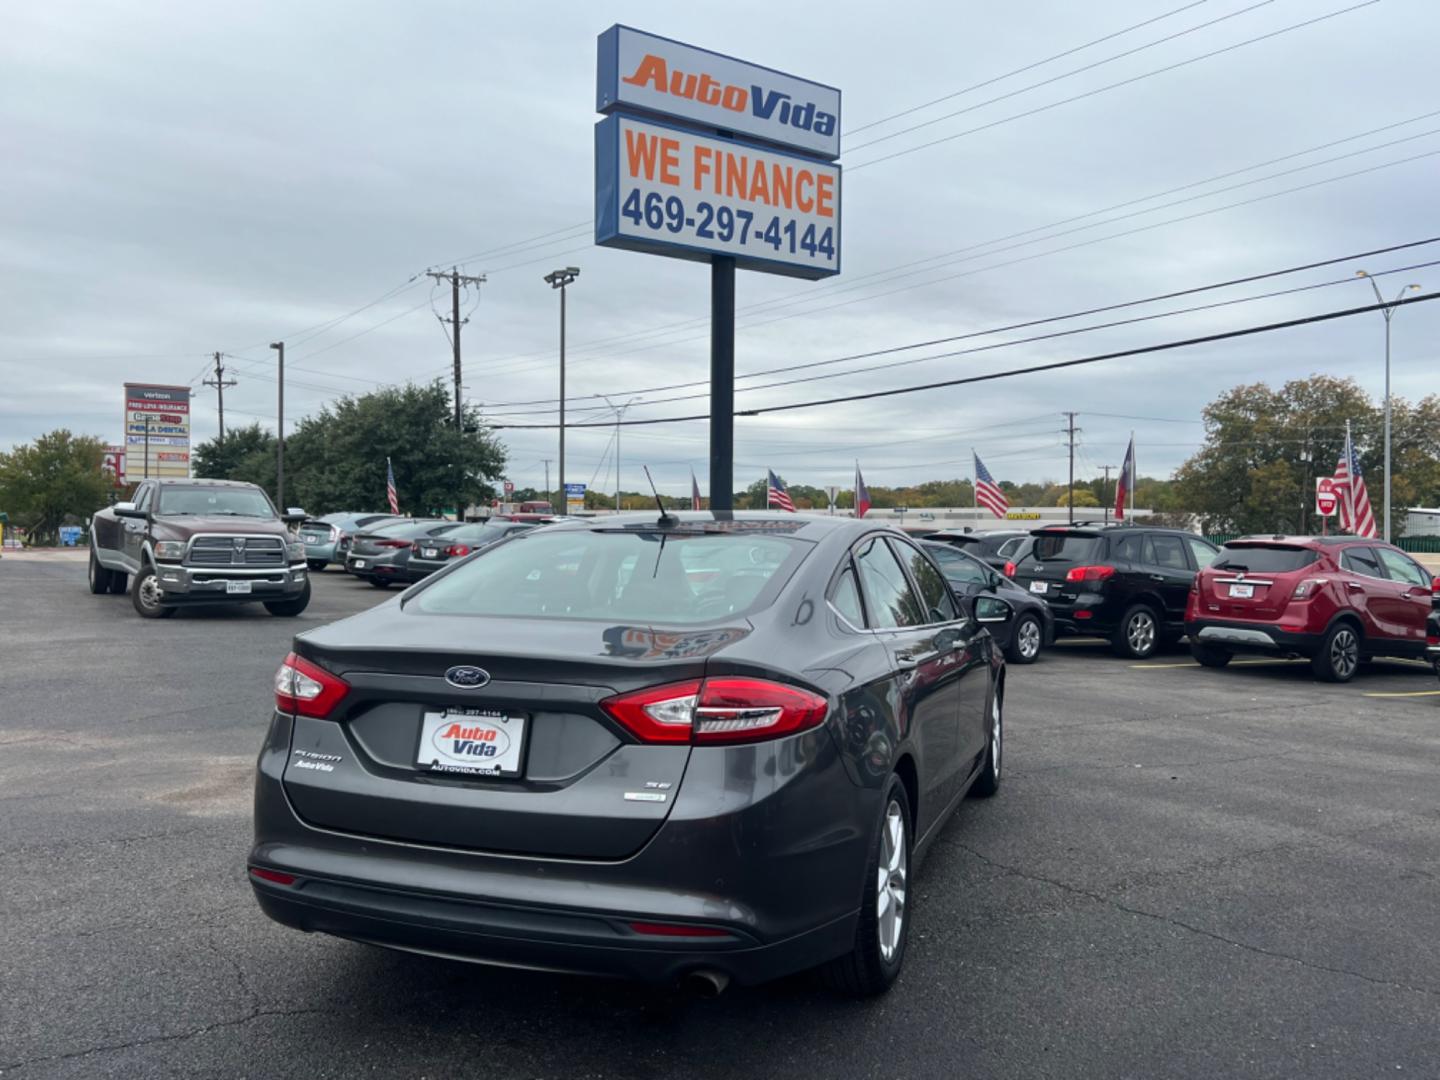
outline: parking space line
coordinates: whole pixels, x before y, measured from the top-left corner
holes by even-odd
[[[1419,697],[1440,696],[1440,690],[1430,690],[1428,691],[1396,692],[1366,692],[1362,696],[1374,698],[1402,698]]]
[[[1131,668],[1144,670],[1151,669],[1167,669],[1197,667],[1202,666],[1193,660],[1184,662],[1166,663],[1142,663],[1129,665]],[[1286,665],[1305,662],[1296,660],[1284,659],[1262,659],[1231,660],[1231,665],[1271,666]]]

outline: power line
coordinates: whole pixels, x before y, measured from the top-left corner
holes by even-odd
[[[1380,0],[1363,0],[1360,3],[1300,22],[1135,76],[999,119],[982,125],[861,162],[846,166],[849,173],[992,128],[1129,85],[1227,53],[1373,5]]]
[[[1275,0],[1260,0],[1250,6],[1234,11],[1210,20],[1068,71],[955,111],[910,126],[889,134],[878,136],[860,144],[847,147],[847,152],[851,153],[976,110],[1106,65],[1251,12],[1271,4]]]
[[[736,379],[746,379],[865,359],[983,337],[1137,307],[1159,302],[1237,286],[1424,246],[1440,242],[1440,236],[1428,238],[1301,264],[1281,269],[1243,276],[1126,301],[937,338],[795,365],[789,365],[738,375]],[[1223,306],[1353,281],[1347,277],[1313,285],[1227,301],[1205,307]],[[708,379],[618,392],[630,394],[645,394],[708,385]],[[490,403],[489,408],[556,404],[556,398]],[[1434,264],[1422,263],[1378,272],[1378,277]],[[1206,309],[1201,307],[1147,316],[1138,321]],[[1026,338],[1012,344],[1027,343],[1041,338]]]
[[[1193,0],[1183,6],[1055,54],[1040,60],[953,92],[856,127],[842,133],[842,137],[847,137],[977,90],[1034,69],[1184,12],[1207,2],[1209,0]]]
[[[1305,317],[1091,356],[903,387],[872,391],[812,401],[796,402],[736,411],[734,415],[744,417],[819,407],[862,400],[868,400],[1003,379],[1090,364],[1115,359],[1166,351],[1324,322],[1440,298],[1440,292],[1433,292],[1407,299],[1322,313]],[[642,426],[709,419],[707,413],[680,416],[624,420],[622,426]],[[557,426],[549,424],[492,424],[495,430],[518,429],[546,430]],[[576,428],[606,426],[610,421],[573,424]]]

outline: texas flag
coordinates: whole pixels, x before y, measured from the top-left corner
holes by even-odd
[[[701,502],[701,495],[697,480],[692,469],[692,505],[691,510],[698,511],[702,509]]]
[[[1132,435],[1119,475],[1117,482],[1115,508],[1115,516],[1117,521],[1124,521],[1127,501],[1133,494],[1135,484],[1134,439]]]
[[[857,461],[855,479],[855,517],[863,518],[872,505],[868,490],[864,483],[860,468]]]

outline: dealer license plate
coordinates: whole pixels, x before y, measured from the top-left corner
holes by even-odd
[[[438,554],[438,549],[429,547],[421,549],[422,558],[432,559],[436,558]]]
[[[246,594],[250,594],[252,590],[252,583],[248,581],[230,581],[226,583],[226,595]]]
[[[497,777],[520,776],[526,724],[525,716],[480,709],[450,709],[424,713],[416,759],[416,764],[435,772]]]
[[[1253,598],[1254,594],[1254,586],[1251,584],[1231,584],[1229,587],[1229,598],[1235,598],[1246,599]]]
[[[1047,592],[1047,583],[1043,581],[1032,581],[1029,585],[1029,589],[1030,593],[1043,594]]]
[[[353,564],[355,568],[364,568],[366,564],[364,559],[356,559]]]
[[[326,538],[315,534],[304,534],[302,538],[304,542],[317,545],[323,543]]]

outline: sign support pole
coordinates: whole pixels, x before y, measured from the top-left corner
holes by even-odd
[[[733,511],[734,354],[735,262],[734,256],[714,255],[711,261],[711,382],[710,453],[710,506],[713,511]]]

